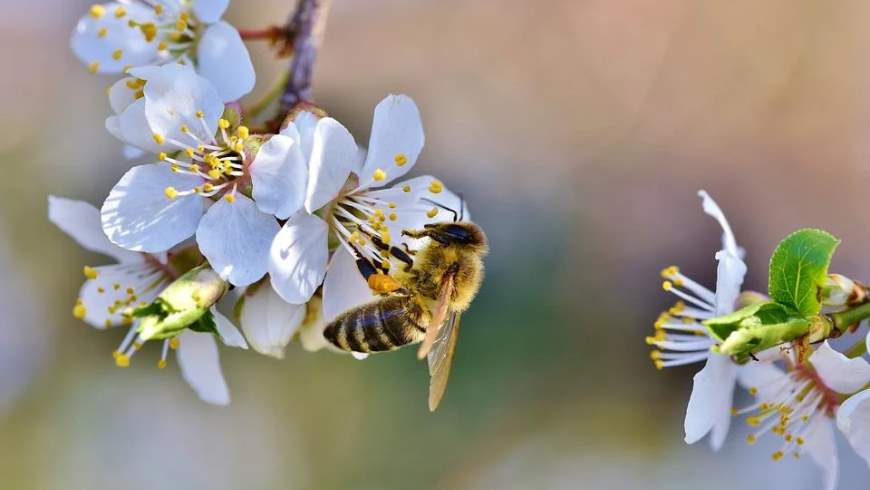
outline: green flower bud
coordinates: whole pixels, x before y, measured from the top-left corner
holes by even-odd
[[[133,315],[141,319],[138,329],[141,340],[160,339],[172,337],[188,327],[207,330],[212,321],[205,317],[209,310],[228,291],[228,284],[212,269],[207,264],[188,271],[172,283],[149,305],[136,310]],[[204,319],[205,325],[196,325]]]
[[[713,347],[712,351],[735,357],[736,362],[745,362],[755,353],[789,342],[808,334],[814,337],[826,338],[831,329],[830,322],[820,315],[809,319],[800,317],[783,305],[768,301],[750,305],[727,315],[707,320],[703,323],[708,329],[713,337],[721,341],[719,345]]]

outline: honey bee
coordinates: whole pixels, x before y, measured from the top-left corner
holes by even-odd
[[[445,392],[458,337],[461,315],[469,306],[478,291],[484,275],[483,258],[488,252],[487,240],[483,230],[475,224],[457,219],[453,210],[455,221],[426,224],[422,230],[403,230],[402,235],[418,239],[429,238],[419,250],[406,252],[397,247],[375,242],[407,266],[391,275],[380,273],[376,267],[357,253],[357,265],[371,288],[382,295],[379,299],[344,312],[327,325],[323,334],[334,346],[346,351],[364,353],[390,351],[410,344],[421,343],[418,352],[418,359],[427,358],[430,376],[429,409],[434,412]]]

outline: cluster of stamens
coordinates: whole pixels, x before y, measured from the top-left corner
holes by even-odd
[[[170,144],[178,149],[172,153],[164,152],[159,153],[158,160],[169,163],[173,172],[197,176],[206,180],[201,186],[180,190],[170,186],[164,189],[164,193],[169,200],[183,195],[197,194],[204,197],[212,197],[222,193],[227,202],[233,202],[239,181],[246,175],[246,162],[245,141],[249,136],[249,129],[244,126],[238,126],[233,135],[228,132],[231,123],[225,119],[219,119],[217,135],[205,141],[200,138],[185,125],[181,125],[180,131],[190,139],[189,144],[154,133],[153,138],[159,144]],[[206,134],[213,135],[201,111],[196,114]]]
[[[675,265],[662,270],[661,274],[664,279],[663,288],[679,297],[677,303],[668,310],[661,313],[654,324],[654,335],[646,337],[647,345],[655,346],[649,355],[657,369],[694,363],[708,359],[710,347],[716,343],[709,337],[706,328],[699,322],[714,316],[715,294],[682,274]]]
[[[769,386],[749,388],[750,395],[757,396],[761,393],[764,399],[744,408],[731,410],[734,416],[750,414],[745,420],[748,425],[756,429],[745,438],[748,444],[755,444],[760,437],[769,432],[782,438],[783,445],[770,456],[777,462],[789,453],[795,458],[800,458],[801,448],[809,438],[813,437],[813,429],[819,425],[812,423],[816,417],[832,416],[839,402],[836,393],[825,386],[811,366],[801,365]]]
[[[198,22],[188,9],[182,9],[176,13],[169,13],[161,3],[152,4],[143,0],[138,0],[143,4],[152,9],[156,17],[155,21],[139,22],[131,18],[127,19],[126,26],[114,27],[119,28],[138,29],[148,43],[158,40],[157,50],[162,54],[167,54],[174,58],[178,58],[188,53],[195,45]],[[128,16],[127,10],[122,4],[110,11],[104,5],[94,4],[89,8],[89,15],[94,19],[98,20],[110,15],[116,19],[121,20]],[[110,26],[104,25],[98,29],[96,34],[98,38],[105,39],[108,35]],[[116,61],[121,61],[125,55],[122,47],[112,51],[112,58]],[[89,70],[95,74],[99,69],[99,62],[95,61],[89,64]],[[132,66],[125,66],[125,72]]]

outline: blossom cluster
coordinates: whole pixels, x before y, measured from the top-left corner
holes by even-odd
[[[675,265],[662,270],[664,290],[676,295],[679,301],[656,319],[654,334],[645,339],[653,348],[650,356],[657,369],[705,362],[704,367],[695,374],[684,425],[686,443],[692,444],[707,436],[714,451],[723,446],[733,417],[743,417],[750,430],[745,442],[755,445],[763,436],[780,438],[780,445],[770,456],[775,462],[787,456],[799,458],[805,453],[824,470],[824,489],[832,490],[837,486],[839,470],[834,433],[843,434],[857,454],[870,464],[870,363],[863,357],[870,348],[870,333],[858,339],[857,344],[841,353],[827,340],[842,333],[855,335],[867,314],[838,323],[845,313],[867,305],[867,293],[864,285],[837,274],[826,274],[829,255],[818,253],[825,248],[805,239],[810,236],[830,238],[830,254],[838,241],[818,230],[800,230],[782,242],[771,261],[770,296],[742,289],[746,268],[743,249],[738,246],[731,228],[719,206],[705,191],[700,192],[704,212],[716,219],[722,228],[722,249],[714,255],[718,263],[715,290],[711,290],[683,275]],[[801,319],[804,303],[815,301],[807,295],[797,295],[798,285],[786,292],[798,298],[795,309],[780,310],[778,280],[784,275],[797,282],[808,277],[800,267],[822,266],[817,283],[807,286],[821,308]],[[755,401],[739,408],[734,406],[735,389],[740,385]],[[795,254],[785,258],[792,244],[800,242]],[[810,257],[820,257],[814,265]],[[834,332],[839,325],[845,332]]]
[[[72,49],[92,73],[117,76],[107,93],[111,113],[104,122],[108,133],[126,145],[124,155],[136,161],[114,186],[99,209],[87,203],[58,197],[49,197],[49,218],[83,247],[114,259],[115,264],[84,267],[85,282],[73,307],[74,316],[101,330],[122,326],[129,329],[113,355],[117,366],[127,366],[149,339],[162,343],[158,366],[165,367],[169,353],[175,350],[182,375],[205,402],[228,404],[229,393],[219,365],[218,343],[281,358],[286,345],[296,337],[308,351],[329,346],[321,334],[326,322],[343,311],[376,297],[358,270],[357,259],[365,258],[385,274],[398,265],[389,249],[416,245],[401,232],[448,219],[464,204],[437,179],[426,175],[399,181],[414,167],[425,141],[418,107],[405,95],[390,95],[375,106],[369,144],[361,146],[343,125],[312,104],[278,115],[279,125],[260,129],[239,100],[254,88],[256,76],[240,32],[221,19],[229,0],[123,0],[92,6],[77,24],[71,40]]]

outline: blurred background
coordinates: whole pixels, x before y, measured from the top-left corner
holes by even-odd
[[[870,233],[862,218],[870,161],[870,65],[868,59],[870,3],[854,1],[736,0],[436,1],[334,0],[315,78],[315,100],[367,142],[373,106],[388,93],[408,93],[421,107],[428,142],[414,173],[436,173],[452,190],[465,192],[475,218],[488,232],[492,248],[483,289],[466,317],[448,394],[437,414],[426,411],[426,369],[409,350],[358,361],[324,352],[310,355],[293,343],[282,362],[244,351],[222,349],[222,360],[234,403],[221,409],[200,402],[179,376],[175,365],[157,371],[155,346],[125,370],[114,368],[111,354],[124,332],[100,333],[73,319],[70,313],[81,282],[81,265],[106,263],[102,257],[85,253],[46,220],[47,193],[100,202],[127,168],[118,144],[102,127],[109,109],[103,90],[113,79],[90,76],[69,51],[68,36],[90,2],[66,0],[0,1],[13,14],[0,17],[0,54],[8,67],[0,78],[0,158],[6,173],[0,184],[0,488],[417,489],[650,489],[820,488],[821,476],[809,459],[770,462],[773,438],[748,448],[740,422],[720,453],[683,443],[682,420],[695,367],[657,372],[643,340],[658,313],[673,302],[660,288],[659,269],[673,263],[704,284],[713,285],[720,229],[702,211],[695,191],[704,187],[720,202],[748,256],[747,287],[764,290],[768,257],[778,240],[797,227],[818,225],[843,238],[833,269],[870,281],[865,249]],[[227,17],[238,27],[253,28],[284,22],[293,0],[235,0]],[[866,488],[867,466],[841,442],[841,489]],[[265,45],[252,44],[260,92],[266,89],[287,60],[274,61]]]

